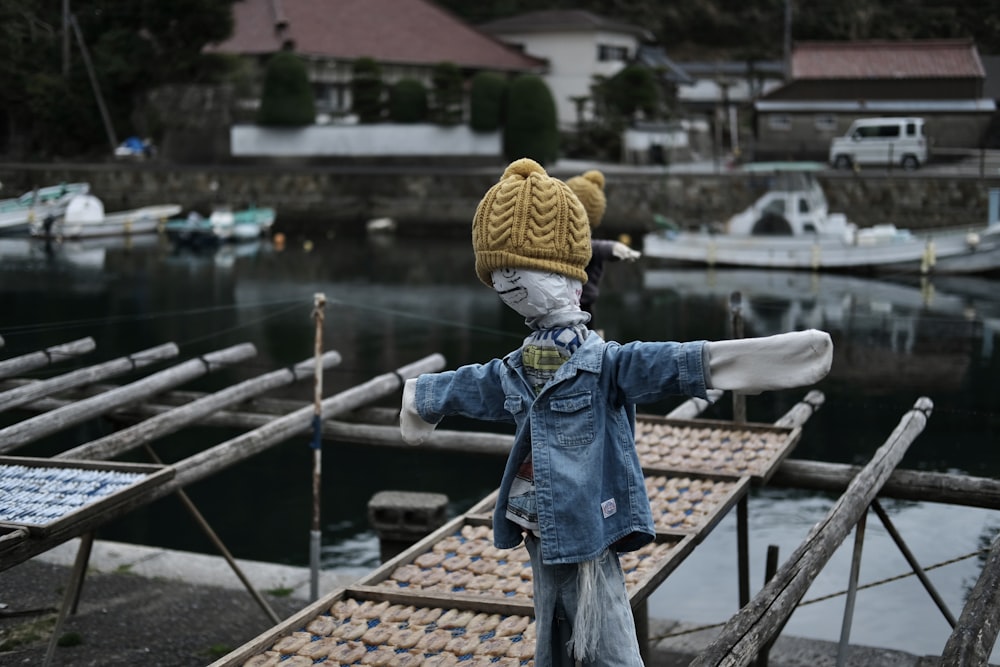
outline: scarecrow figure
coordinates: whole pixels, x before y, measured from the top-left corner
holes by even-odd
[[[419,445],[444,417],[453,415],[515,424],[515,440],[503,473],[493,518],[494,546],[507,550],[525,542],[531,560],[536,634],[535,665],[642,665],[639,648],[618,553],[637,549],[654,540],[655,528],[634,440],[635,404],[653,403],[672,395],[707,397],[710,389],[751,393],[811,385],[827,375],[833,357],[829,334],[813,330],[740,340],[676,342],[610,342],[588,328],[589,314],[580,309],[579,300],[591,254],[589,218],[573,190],[528,158],[512,162],[478,205],[472,228],[477,275],[507,305],[523,316],[530,332],[520,347],[500,359],[409,379],[404,385],[400,425],[404,441]]]
[[[599,293],[600,282],[603,276],[605,262],[624,261],[633,262],[641,257],[641,253],[622,242],[616,240],[591,238],[592,257],[585,269],[587,278],[583,286],[580,301],[580,308],[591,315],[590,325],[594,325],[596,314],[596,303]],[[568,179],[566,183],[582,203],[592,232],[601,224],[606,209],[605,180],[603,173],[598,170],[588,170],[582,174]]]

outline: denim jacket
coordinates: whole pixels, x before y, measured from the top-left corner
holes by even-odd
[[[536,488],[542,558],[546,564],[573,563],[591,560],[613,545],[618,552],[637,549],[655,539],[655,532],[643,474],[635,447],[635,405],[659,401],[673,394],[707,398],[703,360],[705,342],[605,342],[593,331],[537,396],[525,378],[520,349],[487,363],[462,366],[456,370],[420,376],[416,385],[415,408],[425,422],[436,423],[448,415],[516,424],[514,444],[505,467],[494,513],[494,541],[497,548],[513,548],[522,542],[522,528],[505,517],[509,491],[519,465],[531,450]]]

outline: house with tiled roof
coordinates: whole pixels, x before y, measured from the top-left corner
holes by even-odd
[[[617,21],[583,10],[540,10],[500,19],[477,25],[480,30],[509,44],[526,54],[544,60],[549,66],[542,76],[553,94],[560,126],[572,130],[579,122],[593,118],[593,108],[588,103],[595,76],[610,77],[635,59],[643,43],[653,40],[652,34],[645,28]]]
[[[505,73],[542,72],[547,64],[543,60],[524,53],[480,31],[429,0],[238,0],[233,4],[234,30],[229,39],[209,47],[206,51],[242,56],[257,66],[260,74],[269,56],[283,49],[291,49],[306,61],[319,110],[334,115],[345,113],[351,108],[349,88],[353,64],[358,58],[369,57],[381,64],[384,82],[390,84],[404,77],[414,78],[430,83],[431,72],[436,65],[447,62],[456,65],[469,77],[480,69]]]
[[[926,119],[925,132],[936,149],[981,147],[996,108],[996,102],[984,93],[985,73],[975,42],[966,39],[944,40],[797,42],[791,50],[787,83],[761,96],[755,103],[755,153],[757,157],[776,157],[806,159],[825,159],[831,139],[844,133],[852,121],[859,118],[893,116],[920,116]]]

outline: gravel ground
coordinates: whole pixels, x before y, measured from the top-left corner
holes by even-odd
[[[69,667],[203,667],[275,626],[246,590],[193,584],[159,578],[148,578],[122,571],[88,573],[76,615],[67,616],[59,633],[65,642],[78,637],[71,645],[57,646],[50,666]],[[0,573],[0,666],[43,665],[56,617],[72,568],[33,559]],[[770,654],[770,667],[836,667],[837,643],[780,636]],[[648,667],[686,667],[712,639],[714,633],[699,632],[656,641],[647,663]],[[939,660],[870,647],[852,647],[846,667],[935,667]],[[286,618],[309,604],[304,600],[263,594],[279,618]],[[686,625],[675,621],[650,619],[650,638],[663,638]],[[47,608],[45,613],[13,617],[14,613]]]
[[[206,665],[272,627],[274,623],[246,591],[195,585],[119,573],[90,573],[86,578],[76,615],[66,617],[60,632],[65,644],[79,638],[75,645],[57,646],[50,665],[72,667],[104,667],[141,665],[151,667],[190,667]],[[0,665],[42,665],[63,593],[70,577],[70,568],[31,560],[0,573]],[[307,602],[263,594],[276,614],[283,619],[301,609]],[[15,612],[49,608],[48,613],[11,617]]]

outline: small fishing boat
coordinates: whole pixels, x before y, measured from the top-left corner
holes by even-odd
[[[75,195],[89,193],[89,184],[85,182],[67,183],[33,189],[17,197],[0,200],[0,234],[14,234],[28,231],[31,224],[34,220],[43,221],[48,218],[57,218],[63,215],[68,203]]]
[[[209,220],[216,235],[223,241],[239,242],[256,240],[269,234],[276,217],[275,210],[271,208],[252,205],[244,209],[234,210],[228,207],[219,207],[212,211]]]
[[[749,267],[777,269],[890,271],[927,274],[982,273],[1000,270],[1000,222],[993,220],[984,225],[965,225],[940,229],[916,230],[901,229],[890,223],[860,228],[842,213],[830,212],[824,192],[811,172],[781,172],[775,174],[772,188],[746,209],[734,215],[720,226],[709,225],[693,230],[684,230],[662,218],[657,219],[661,228],[643,236],[643,257],[678,265]]]
[[[80,238],[123,235],[135,235],[156,232],[160,230],[168,218],[180,213],[182,206],[174,204],[153,205],[110,213],[106,213],[103,202],[97,197],[89,194],[81,194],[73,197],[68,204],[62,217],[33,221],[30,228],[32,236],[47,238]]]
[[[164,230],[169,240],[176,244],[194,247],[211,247],[227,242],[241,242],[257,240],[269,234],[275,219],[275,212],[273,208],[251,206],[245,209],[233,210],[225,205],[214,209],[207,218],[195,211],[190,212],[187,216],[169,219],[165,224]]]

